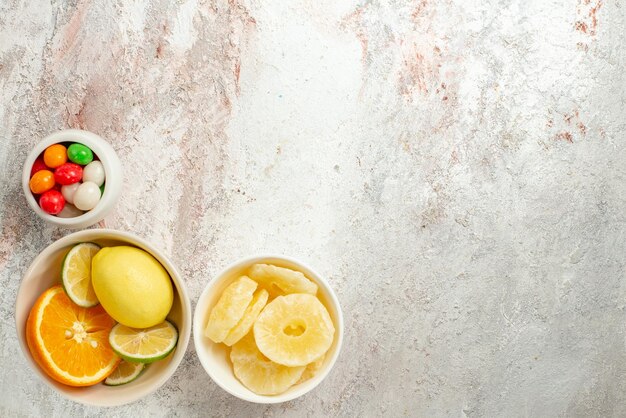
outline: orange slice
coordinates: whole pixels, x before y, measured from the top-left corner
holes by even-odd
[[[26,336],[29,349],[38,365],[54,380],[72,386],[87,386],[95,384],[105,379],[114,371],[120,360],[111,347],[108,340],[109,332],[116,323],[100,305],[90,308],[80,307],[70,300],[61,286],[57,285],[47,290],[40,296],[31,310],[26,324]]]

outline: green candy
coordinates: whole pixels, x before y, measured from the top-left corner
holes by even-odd
[[[78,143],[74,143],[69,146],[67,150],[68,158],[73,162],[80,165],[86,165],[93,161],[93,152],[86,146]]]
[[[104,194],[105,184],[104,182],[101,186],[99,186],[101,193],[101,197]]]

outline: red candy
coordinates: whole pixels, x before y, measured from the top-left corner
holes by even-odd
[[[63,185],[69,185],[77,182],[81,180],[83,173],[82,167],[76,164],[72,163],[64,163],[54,170],[54,175],[56,183]]]
[[[55,215],[62,211],[65,205],[65,200],[62,194],[58,191],[53,189],[46,192],[42,194],[39,200],[39,204],[42,210],[48,214]]]
[[[48,168],[45,164],[43,160],[43,157],[40,157],[35,160],[31,169],[31,175],[30,173],[31,178],[36,172],[43,170],[47,170]]]

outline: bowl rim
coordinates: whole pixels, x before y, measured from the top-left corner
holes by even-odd
[[[245,257],[231,263],[217,273],[205,286],[197,301],[194,311],[193,324],[193,337],[195,352],[204,370],[217,385],[229,394],[245,401],[260,404],[276,404],[286,402],[302,396],[308,393],[318,386],[328,375],[333,368],[342,350],[344,331],[344,319],[340,303],[334,291],[326,279],[306,263],[292,257],[275,254],[262,254]],[[268,259],[281,260],[299,267],[306,272],[310,272],[314,281],[325,289],[329,297],[329,301],[337,312],[336,325],[337,334],[336,349],[333,356],[327,364],[326,368],[322,370],[313,378],[305,382],[310,384],[302,389],[288,394],[271,395],[260,395],[252,393],[248,394],[239,393],[224,385],[219,379],[215,377],[205,359],[206,353],[201,353],[204,338],[202,318],[204,314],[200,309],[206,310],[208,306],[203,302],[208,298],[209,294],[221,281],[220,279],[233,270],[239,269],[243,266],[261,262]]]
[[[66,129],[51,133],[36,144],[29,153],[24,162],[22,176],[22,185],[25,197],[32,210],[42,219],[58,226],[69,228],[78,228],[93,225],[105,217],[114,206],[120,195],[123,175],[120,161],[114,149],[104,138],[90,131],[75,129]],[[78,216],[71,218],[61,218],[48,214],[40,208],[29,187],[31,169],[35,161],[45,150],[48,146],[64,142],[80,143],[90,148],[99,159],[105,171],[106,185],[100,200],[94,208]]]
[[[134,402],[151,394],[165,384],[175,373],[186,354],[193,326],[191,305],[186,286],[182,276],[177,268],[163,252],[142,238],[129,232],[105,228],[97,228],[78,231],[67,235],[53,242],[47,246],[34,258],[21,278],[14,305],[15,330],[21,353],[30,367],[40,379],[44,383],[65,398],[75,402],[90,406],[109,407],[120,406]],[[26,324],[18,323],[17,313],[19,296],[24,285],[24,278],[30,275],[37,264],[50,253],[67,246],[71,245],[77,241],[84,242],[98,238],[91,237],[94,234],[103,235],[102,239],[110,239],[122,241],[141,248],[153,255],[163,266],[167,270],[179,296],[181,302],[182,316],[181,324],[177,324],[179,335],[176,349],[167,369],[157,378],[153,384],[127,397],[121,402],[116,403],[96,402],[90,402],[61,390],[49,381],[49,377],[40,369],[33,359],[25,342],[25,330],[20,334],[19,330],[24,328]],[[85,236],[90,236],[87,240],[81,238]]]

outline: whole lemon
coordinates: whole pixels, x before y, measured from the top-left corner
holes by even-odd
[[[103,307],[110,316],[123,325],[134,328],[146,328],[160,323],[164,321],[173,304],[173,289],[169,275],[162,265],[150,254],[138,248],[127,246],[104,247],[92,258],[92,284],[97,297]]]

